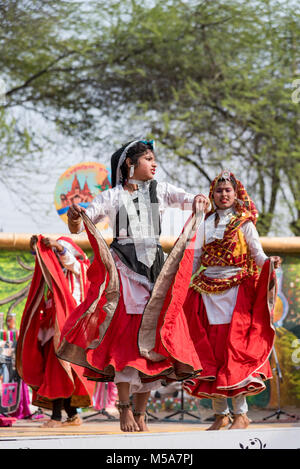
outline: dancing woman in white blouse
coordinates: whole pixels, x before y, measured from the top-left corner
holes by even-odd
[[[151,389],[161,384],[157,378],[161,372],[166,373],[174,361],[191,364],[193,370],[198,369],[198,358],[188,334],[188,327],[180,328],[180,340],[187,344],[171,356],[166,349],[160,351],[166,356],[155,353],[155,362],[142,357],[137,345],[139,332],[144,310],[164,263],[164,254],[159,241],[163,213],[167,207],[178,207],[184,210],[190,210],[200,204],[208,204],[208,199],[200,195],[196,197],[168,183],[159,183],[154,178],[157,165],[152,142],[144,141],[132,141],[113,154],[111,161],[112,173],[112,188],[99,194],[86,210],[75,204],[68,210],[69,227],[72,233],[79,233],[83,228],[81,212],[85,213],[95,225],[107,216],[113,231],[113,241],[109,248],[121,282],[122,294],[112,321],[104,338],[88,360],[97,374],[97,370],[104,375],[113,367],[113,378],[118,388],[120,419],[120,426],[123,431],[147,431],[144,416]],[[131,409],[129,399],[130,394],[134,394],[134,416]],[[186,362],[183,358],[181,351],[189,350],[192,347]],[[170,345],[177,348],[176,337]],[[184,314],[179,312],[184,321],[186,321]],[[149,334],[156,331],[150,327]]]

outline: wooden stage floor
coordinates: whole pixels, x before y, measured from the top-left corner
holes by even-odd
[[[182,421],[162,421],[152,420],[148,422],[149,432],[124,433],[120,431],[118,420],[107,420],[102,416],[84,419],[82,425],[56,428],[41,428],[42,421],[22,420],[16,421],[12,427],[0,427],[0,449],[26,448],[37,449],[126,449],[176,449],[180,448],[205,449],[255,449],[259,447],[268,449],[295,449],[300,447],[300,421],[289,419],[270,420],[265,422],[252,422],[247,430],[237,430],[205,431],[211,423],[186,419]]]

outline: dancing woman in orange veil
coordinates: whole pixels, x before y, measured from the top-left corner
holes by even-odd
[[[246,396],[259,393],[265,389],[264,381],[273,377],[268,358],[272,349],[275,335],[272,323],[272,315],[276,294],[276,279],[274,268],[280,265],[281,259],[275,256],[268,258],[262,249],[255,226],[258,215],[257,209],[241,182],[230,171],[224,171],[212,181],[210,189],[211,209],[200,226],[197,235],[194,263],[195,270],[184,306],[192,337],[203,369],[199,378],[185,381],[185,389],[189,394],[201,398],[211,398],[217,419],[209,429],[216,430],[228,425],[230,422],[227,398],[232,398],[234,418],[231,428],[246,428],[248,425]]]

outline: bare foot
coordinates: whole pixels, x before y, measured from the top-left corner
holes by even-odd
[[[236,414],[238,415],[234,415],[234,419],[233,424],[228,428],[231,429],[243,429],[247,428],[250,422],[246,414]]]
[[[149,429],[146,423],[145,418],[145,413],[140,414],[134,415],[134,418],[139,428],[139,431],[142,432],[149,432]]]
[[[42,428],[52,428],[61,427],[62,425],[61,421],[56,421],[58,420],[49,419],[51,420],[48,420],[39,427]]]
[[[133,411],[129,408],[123,408],[120,412],[120,429],[125,432],[131,432],[140,431],[138,426],[133,416]]]
[[[219,430],[224,427],[228,426],[230,422],[231,421],[229,416],[227,415],[216,415],[215,421],[213,423],[210,427],[206,429],[206,431],[215,430]]]

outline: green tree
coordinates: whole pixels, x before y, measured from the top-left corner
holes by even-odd
[[[300,234],[299,219],[300,176],[299,171],[299,106],[292,101],[293,81],[299,72],[299,15],[292,0],[286,2],[255,0],[248,2],[241,0],[194,1],[172,0],[167,2],[132,0],[105,2],[86,2],[14,0],[0,3],[0,15],[6,19],[1,25],[0,46],[5,52],[0,59],[3,77],[9,84],[4,118],[7,126],[12,128],[13,110],[33,109],[46,120],[55,123],[60,132],[90,143],[102,137],[103,119],[111,119],[111,134],[117,133],[118,125],[125,140],[133,136],[138,125],[159,141],[164,155],[163,166],[168,156],[173,164],[167,168],[173,178],[186,174],[186,183],[195,187],[207,185],[220,169],[226,167],[235,168],[244,177],[261,213],[258,226],[261,236],[269,232],[279,199],[283,197],[292,218],[291,227],[295,235]],[[29,129],[21,128],[17,140],[41,148],[41,142]]]
[[[131,61],[120,61],[119,67],[114,68],[114,81],[118,80],[120,93],[118,101],[135,103],[151,124],[151,131],[179,161],[193,166],[202,180],[210,181],[220,167],[230,166],[235,162],[248,176],[248,183],[255,195],[261,214],[258,226],[261,235],[266,235],[270,229],[280,192],[286,188],[291,192],[288,197],[284,194],[293,217],[291,228],[298,235],[299,195],[298,189],[299,163],[299,125],[298,110],[291,98],[292,81],[297,69],[296,65],[295,44],[299,43],[299,20],[291,3],[281,4],[274,2],[259,1],[250,3],[233,1],[197,2],[188,5],[184,2],[174,1],[171,5],[157,6],[146,15],[142,9],[137,9],[131,21],[123,26],[130,40],[124,43],[124,52],[131,56]],[[136,52],[137,36],[140,49],[147,47],[152,52],[141,60]],[[122,38],[122,27],[117,32]]]

